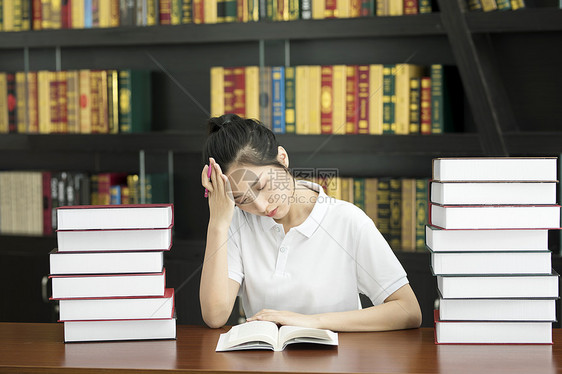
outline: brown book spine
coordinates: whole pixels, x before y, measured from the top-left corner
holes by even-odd
[[[337,0],[325,0],[324,17],[325,18],[336,18],[337,16]]]
[[[421,121],[420,133],[424,135],[431,134],[431,122],[432,118],[431,109],[431,77],[423,77],[421,80],[421,90],[420,105]]]
[[[78,71],[67,71],[66,77],[67,87],[67,133],[80,133],[80,125],[79,121],[80,117],[79,94],[79,82]]]
[[[28,133],[39,133],[39,119],[38,96],[38,77],[37,72],[29,72],[27,76],[27,82],[28,88],[27,92],[28,100],[28,120],[29,122]]]
[[[88,134],[92,132],[91,121],[91,74],[90,70],[85,69],[79,71],[79,96],[80,116],[79,120],[80,126],[80,133]]]
[[[242,117],[246,117],[246,95],[245,72],[245,67],[237,67],[233,69],[233,84],[234,82],[233,91],[233,113],[234,113]]]
[[[200,24],[204,23],[204,1],[202,0],[193,0],[193,9],[192,7],[193,13],[193,22],[197,24]]]
[[[27,133],[27,117],[28,113],[27,108],[26,81],[26,77],[25,72],[17,72],[15,77],[16,81],[16,125],[18,133]]]
[[[234,113],[234,84],[235,86],[234,69],[232,68],[224,68],[224,109],[225,113]]]
[[[103,134],[109,134],[108,107],[108,101],[107,78],[107,71],[103,70],[99,72],[99,77],[98,82],[99,86],[98,90],[99,94],[99,132]]]
[[[419,12],[419,7],[418,0],[404,0],[404,13],[405,15],[409,15],[418,14]]]
[[[60,70],[57,74],[57,89],[58,115],[58,133],[68,133],[68,126],[67,89],[66,72]]]
[[[57,72],[49,72],[49,89],[50,127],[50,133],[58,133],[60,128],[59,124],[60,122],[59,111],[58,92],[58,81]]]
[[[351,65],[347,66],[346,87],[346,134],[358,134],[358,127],[357,129],[358,122],[358,67]]]
[[[171,25],[171,4],[172,0],[160,0],[159,19],[161,25]]]
[[[90,102],[91,124],[91,133],[100,133],[100,107],[101,93],[99,92],[100,86],[99,80],[101,79],[100,71],[90,71]]]
[[[369,134],[369,86],[370,76],[369,78],[370,69],[369,65],[359,65],[358,68],[358,106],[359,110],[358,115],[358,134]]]
[[[354,18],[359,17],[361,16],[362,10],[362,0],[350,0],[350,17]]]
[[[32,0],[32,29],[35,30],[41,30],[42,28],[42,8],[41,0]]]
[[[16,86],[16,80],[15,73],[7,73],[6,77],[7,79],[7,98],[8,120],[8,128],[10,133],[17,133],[17,124],[16,113],[17,109]]]
[[[331,134],[333,131],[333,72],[333,66],[322,66],[321,71],[321,134]]]

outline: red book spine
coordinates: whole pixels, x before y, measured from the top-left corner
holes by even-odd
[[[426,135],[431,134],[432,117],[431,110],[431,77],[423,77],[421,80],[421,91],[420,106],[421,124],[420,133]]]
[[[57,90],[58,112],[58,125],[59,123],[58,132],[61,133],[68,133],[68,124],[67,101],[67,89],[66,72],[57,72]]]
[[[193,12],[193,22],[197,24],[203,24],[204,22],[204,0],[193,0],[192,10]]]
[[[48,235],[52,234],[52,209],[51,186],[51,172],[42,172],[42,180],[43,202],[43,234]]]
[[[32,0],[32,29],[35,30],[41,30],[42,28],[42,9],[41,0]]]
[[[325,0],[325,8],[324,17],[327,18],[336,18],[337,16],[337,0]]]
[[[171,1],[173,0],[160,0],[159,15],[159,20],[161,25],[171,25]]]
[[[419,10],[418,1],[419,0],[404,0],[404,4],[403,2],[404,8],[404,14],[407,15],[417,14],[419,13],[418,8]]]
[[[357,105],[358,101],[358,71],[357,66],[350,65],[352,66],[347,66],[346,85],[346,134],[357,134],[358,113],[358,109]]]
[[[16,84],[15,73],[6,73],[7,81],[7,95],[8,117],[8,127],[10,133],[16,133],[17,131],[16,108],[17,108],[16,89]]]
[[[241,117],[245,117],[246,108],[245,101],[246,94],[245,79],[245,67],[238,67],[233,69],[233,80],[234,84],[233,89],[233,112]]]
[[[369,77],[370,69],[369,65],[359,65],[358,68],[358,105],[359,109],[358,116],[358,134],[369,134]]]
[[[234,112],[234,86],[235,82],[234,77],[234,68],[224,68],[224,110],[225,114]]]
[[[333,66],[322,66],[321,71],[321,134],[331,134],[333,131],[333,94],[332,96],[333,88]]]
[[[71,15],[71,1],[69,0],[62,0],[61,11],[61,23],[62,29],[70,29],[71,27],[70,19]]]
[[[49,103],[50,111],[50,121],[51,119],[50,128],[50,133],[59,133],[60,131],[59,109],[58,96],[58,80],[56,71],[49,74],[49,93],[50,105]]]

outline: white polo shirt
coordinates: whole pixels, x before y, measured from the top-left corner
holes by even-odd
[[[328,197],[319,185],[304,180],[298,183],[320,193],[309,217],[299,226],[292,228],[285,234],[282,224],[277,224],[273,218],[249,214],[236,207],[229,230],[228,251],[228,265],[229,277],[241,284],[239,292],[246,316],[251,316],[265,308],[309,314],[355,310],[360,308],[358,294],[362,293],[369,297],[375,306],[380,304],[390,295],[408,282],[406,274],[390,247],[371,219],[359,208],[350,203]]]

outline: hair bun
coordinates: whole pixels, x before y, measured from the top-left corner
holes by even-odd
[[[209,129],[209,134],[211,134],[220,130],[225,126],[233,122],[235,122],[242,119],[237,115],[235,114],[226,114],[219,117],[214,117],[210,118],[208,123]]]

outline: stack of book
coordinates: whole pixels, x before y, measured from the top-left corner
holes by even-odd
[[[552,344],[552,322],[556,320],[555,305],[559,290],[559,275],[551,269],[551,254],[548,249],[548,229],[560,229],[560,206],[556,205],[557,158],[461,158],[461,159],[433,159],[433,179],[430,186],[430,211],[429,224],[426,228],[426,244],[431,253],[432,271],[437,278],[438,290],[440,294],[439,307],[435,312],[435,327],[436,343],[500,344],[505,343],[534,344]]]
[[[58,207],[57,212],[58,229],[57,234],[58,248],[50,252],[50,270],[52,282],[52,300],[59,300],[60,321],[64,323],[64,342],[157,339],[174,339],[176,335],[176,321],[174,313],[174,290],[165,287],[165,274],[163,254],[172,247],[173,207],[170,203],[148,205],[78,206]]]

